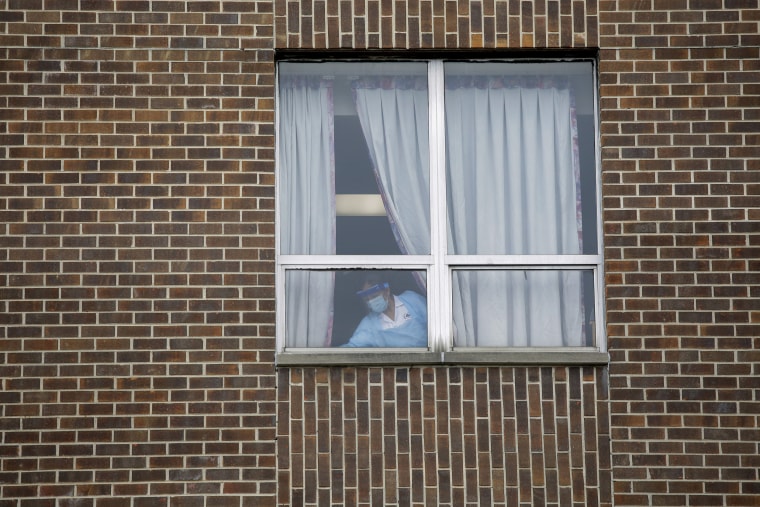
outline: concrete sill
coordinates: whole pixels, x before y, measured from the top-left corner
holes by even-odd
[[[378,366],[425,365],[451,366],[457,365],[530,366],[603,366],[609,364],[609,355],[592,348],[564,349],[476,349],[457,349],[446,352],[433,352],[423,349],[335,349],[327,350],[301,349],[289,350],[277,355],[277,366],[285,367],[294,366],[351,366],[374,365]]]

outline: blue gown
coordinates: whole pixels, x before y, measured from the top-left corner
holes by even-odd
[[[390,348],[413,347],[428,347],[427,328],[427,310],[425,298],[413,291],[406,291],[400,295],[394,296],[404,304],[411,318],[399,326],[394,328],[383,329],[382,325],[383,319],[381,314],[371,313],[364,317],[357,327],[351,338],[343,347],[379,347]]]

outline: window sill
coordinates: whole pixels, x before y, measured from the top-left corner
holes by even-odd
[[[432,365],[441,363],[441,354],[422,349],[383,349],[364,348],[360,349],[345,349],[313,350],[299,349],[278,354],[276,360],[278,366],[322,366],[383,365],[391,366],[402,365]]]
[[[606,366],[609,362],[609,354],[592,348],[576,349],[458,349],[441,353],[418,349],[359,349],[327,351],[300,349],[277,354],[277,366],[287,367],[294,366],[359,366],[366,365],[389,366],[438,365],[442,366],[465,365],[523,366]]]
[[[444,363],[448,364],[491,365],[516,366],[522,365],[545,366],[577,366],[594,365],[603,366],[609,364],[609,354],[594,348],[554,349],[543,349],[539,348],[525,349],[457,349],[444,353]]]

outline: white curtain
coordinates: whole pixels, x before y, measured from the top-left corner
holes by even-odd
[[[412,77],[382,77],[357,80],[353,84],[355,102],[363,133],[366,139],[387,214],[401,252],[406,254],[421,255],[430,253],[429,171],[428,134],[428,93],[425,79]]]
[[[279,133],[280,193],[281,253],[285,255],[329,255],[335,253],[335,215],[333,97],[331,81],[312,77],[280,76],[279,91]],[[289,271],[285,281],[287,347],[329,347],[333,310],[334,278],[333,272],[301,271]]]
[[[569,88],[556,85],[551,80],[515,83],[492,77],[453,77],[446,82],[445,109],[446,118],[449,233],[449,252],[456,254],[577,254],[582,252],[579,221],[577,131],[572,97]],[[583,344],[581,273],[566,271],[470,271],[455,272],[453,283],[453,312],[457,346],[575,346]]]

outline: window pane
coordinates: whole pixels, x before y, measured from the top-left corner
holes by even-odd
[[[291,347],[382,347],[387,348],[428,347],[428,339],[425,271],[394,270],[290,270],[286,272],[285,288],[286,296],[286,346]]]
[[[427,68],[425,63],[409,62],[381,63],[326,62],[322,63],[282,63],[279,67],[279,175],[281,232],[280,245],[282,254],[375,254],[430,254],[428,113]]]
[[[593,91],[592,64],[584,62],[522,63],[451,63],[445,65],[445,98],[447,166],[449,252],[456,254],[597,254],[595,135],[593,117]]]
[[[594,345],[594,280],[592,271],[548,270],[518,271],[504,270],[455,270],[453,276],[453,308],[455,335],[454,345],[460,347],[573,347]]]

